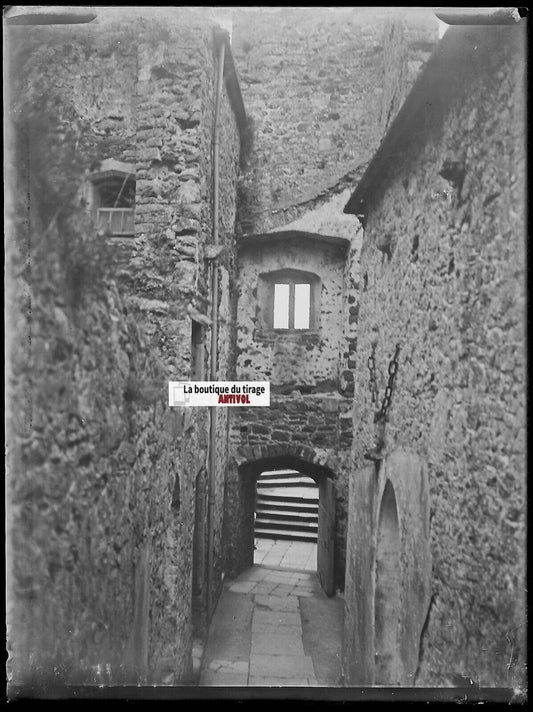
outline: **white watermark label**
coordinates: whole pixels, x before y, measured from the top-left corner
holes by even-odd
[[[270,406],[270,381],[254,381],[250,382],[236,381],[169,381],[169,406],[253,406],[266,407]]]

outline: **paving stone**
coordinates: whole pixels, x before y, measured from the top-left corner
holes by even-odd
[[[296,579],[295,583],[299,588],[308,590],[313,591],[322,591],[323,589],[318,581],[314,582],[300,581]]]
[[[200,682],[200,686],[246,686],[248,683],[248,674],[240,673],[216,672],[210,671],[206,671],[201,675]]]
[[[300,624],[296,625],[297,624],[290,625],[282,623],[277,624],[275,623],[259,622],[261,623],[254,623],[252,626],[252,635],[264,633],[275,632],[279,634],[286,633],[292,634],[295,630],[299,631],[301,628]]]
[[[308,678],[303,677],[299,678],[263,677],[265,676],[250,676],[248,685],[251,686],[278,687],[304,687],[310,685]]]
[[[251,640],[251,625],[253,610],[253,596],[249,594],[239,594],[225,589],[222,593],[210,626],[209,637],[204,654],[205,664],[214,659],[237,660],[247,660],[249,655]]]
[[[268,609],[275,611],[280,611],[295,612],[299,610],[299,604],[297,596],[281,597],[273,595],[255,595],[255,610]]]
[[[263,565],[267,567],[278,568],[281,561],[282,556],[273,556],[270,554],[263,559]]]
[[[263,581],[259,582],[254,589],[254,594],[265,595],[269,595],[277,585],[276,583],[270,583]]]
[[[286,611],[271,611],[259,610],[255,609],[253,615],[252,624],[270,624],[275,626],[280,625],[284,625],[301,626],[301,621],[300,615],[298,612]]]
[[[310,656],[283,655],[257,654],[252,653],[250,657],[250,676],[270,676],[282,678],[314,677],[314,671],[311,658]]]
[[[334,639],[338,639],[337,627],[342,625],[342,621],[337,619],[344,609],[341,600],[327,598],[318,585],[316,574],[289,572],[284,576],[273,576],[286,581],[268,581],[263,577],[274,575],[273,570],[255,566],[230,583],[230,588],[225,588],[215,611],[203,660],[203,669],[200,676],[200,684],[207,686],[235,686],[288,687],[329,685],[338,683],[338,651],[330,645],[324,645],[325,631],[333,630]],[[251,593],[238,593],[231,588],[243,584],[254,586]],[[308,622],[302,624],[302,613],[306,609]],[[330,611],[335,611],[335,621],[329,619]],[[309,637],[321,625],[321,632]],[[304,636],[307,625],[307,643]]]
[[[229,586],[229,590],[236,593],[249,593],[256,587],[257,583],[256,581],[242,581]]]
[[[237,578],[237,582],[244,581],[262,581],[268,575],[269,571],[263,568],[257,567],[251,567]]]
[[[251,652],[252,656],[256,654],[270,654],[274,655],[283,654],[304,656],[304,651],[302,639],[300,632],[295,629],[295,633],[287,635],[286,633],[264,633],[257,635],[252,635],[252,641]]]
[[[208,664],[208,669],[215,672],[223,672],[243,674],[244,673],[248,674],[249,668],[249,663],[246,661],[235,661],[214,659]]]
[[[280,567],[282,566],[288,569],[294,569],[303,568],[301,564],[301,559],[287,555],[282,559],[280,563]]]
[[[284,585],[278,585],[272,592],[273,597],[274,596],[281,597],[285,597],[289,596],[294,589],[294,586]]]
[[[268,572],[265,578],[268,581],[273,581],[282,583],[291,581],[293,578],[292,574],[288,573],[283,573],[274,571],[272,572]]]

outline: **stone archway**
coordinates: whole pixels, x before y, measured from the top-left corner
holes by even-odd
[[[330,466],[331,453],[327,449],[313,447],[305,445],[296,445],[292,443],[275,443],[250,446],[243,446],[236,448],[234,455],[235,463],[239,468],[248,467],[255,468],[259,462],[264,468],[279,459],[285,462],[296,461],[306,463],[309,468],[323,468],[317,472],[329,476],[333,476],[333,472]],[[265,466],[262,461],[268,461]]]
[[[335,495],[334,486],[335,473],[329,466],[329,451],[306,446],[284,445],[276,444],[240,448],[236,450],[229,486],[226,493],[225,532],[226,572],[231,576],[235,576],[253,564],[254,536],[254,522],[256,482],[263,471],[279,469],[292,469],[310,477],[317,482],[319,489],[319,523],[318,527],[319,577],[326,593],[333,595],[335,589],[334,582]]]

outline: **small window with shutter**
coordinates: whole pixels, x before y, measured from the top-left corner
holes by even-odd
[[[128,165],[115,161],[109,160],[104,162],[102,168],[108,167],[108,169],[94,173],[89,177],[92,187],[91,205],[94,212],[98,231],[108,237],[134,237],[134,229],[135,188],[136,184],[134,171],[128,169]]]

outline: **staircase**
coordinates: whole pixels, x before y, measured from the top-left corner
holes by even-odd
[[[255,532],[256,538],[283,539],[316,543],[318,528],[318,488],[312,479],[308,478],[293,470],[280,471],[263,473],[257,482],[257,490]]]

